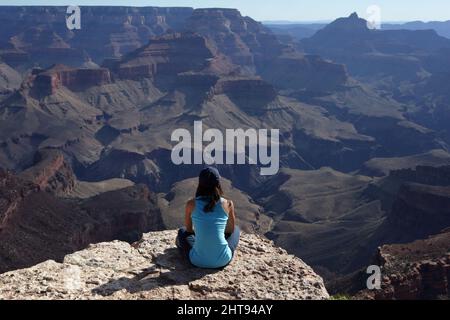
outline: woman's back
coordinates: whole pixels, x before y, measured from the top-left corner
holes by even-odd
[[[195,199],[195,208],[192,214],[192,221],[195,232],[195,243],[189,255],[191,262],[198,267],[207,268],[219,268],[228,264],[231,260],[233,255],[231,250],[225,237],[225,231],[228,220],[228,215],[223,206],[224,199],[223,198],[216,204],[211,212],[205,212],[204,207],[210,200],[206,198],[199,197]]]

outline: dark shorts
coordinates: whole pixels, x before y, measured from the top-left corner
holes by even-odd
[[[184,256],[189,260],[189,254],[194,245],[195,241],[195,233],[187,232],[185,227],[178,229],[178,234],[176,240],[176,244]],[[240,228],[236,225],[232,234],[225,234],[225,237],[228,243],[228,245],[234,256],[234,253],[238,246],[240,237]]]

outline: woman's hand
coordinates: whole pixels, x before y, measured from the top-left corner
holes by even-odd
[[[192,221],[191,215],[192,217],[192,213],[195,207],[195,201],[196,200],[192,199],[188,201],[185,208],[185,223],[186,231],[190,233],[194,233]]]
[[[234,205],[233,201],[229,200],[227,200],[227,206],[226,210],[228,214],[228,220],[226,228],[225,233],[230,234],[234,232],[236,216],[235,217],[235,212]]]

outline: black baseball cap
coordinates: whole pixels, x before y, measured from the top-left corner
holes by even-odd
[[[219,184],[220,182],[220,175],[219,170],[213,167],[206,167],[200,172],[199,179],[199,184],[201,185],[210,186],[215,186]]]

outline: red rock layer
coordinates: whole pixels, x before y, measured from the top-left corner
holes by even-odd
[[[94,86],[98,86],[110,83],[111,82],[111,78],[109,70],[105,68],[89,69],[80,69],[72,68],[61,65],[56,65],[42,72],[35,71],[35,77],[33,83],[34,89],[41,94],[46,95],[54,94],[56,90],[62,86],[69,88],[70,90],[77,91],[85,89]]]

